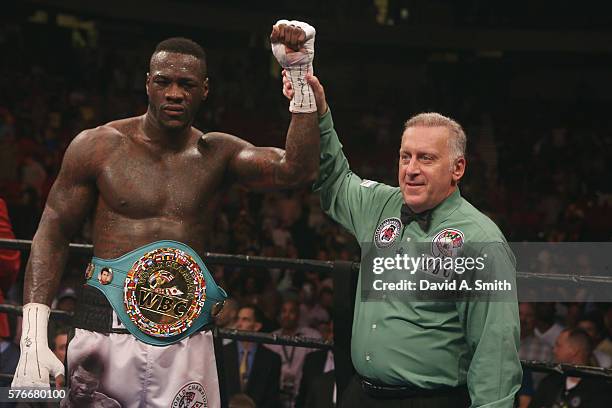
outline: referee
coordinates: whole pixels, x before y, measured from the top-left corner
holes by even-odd
[[[519,341],[519,320],[515,286],[515,259],[502,233],[494,223],[461,196],[458,185],[466,166],[465,152],[466,136],[461,126],[453,120],[436,113],[419,114],[406,122],[401,142],[397,164],[399,188],[360,178],[352,173],[335,130],[321,85],[315,77],[307,77],[315,93],[320,118],[321,144],[320,174],[315,186],[320,195],[323,210],[355,236],[361,245],[361,265],[355,305],[351,345],[351,358],[357,372],[343,394],[340,407],[513,407],[515,394],[521,385],[522,370],[518,355]],[[470,255],[485,268],[473,274],[456,269],[420,267],[414,274],[404,273],[400,276],[414,280],[417,292],[410,297],[384,292],[376,299],[368,299],[373,279],[389,280],[396,275],[386,272],[373,276],[372,252],[458,260],[458,254]],[[417,281],[448,282],[464,282],[463,290],[456,289],[443,294],[418,292]],[[476,281],[488,282],[497,287],[514,289],[502,295],[493,290],[468,297],[463,296]],[[284,80],[285,95],[292,96],[290,84]],[[435,277],[446,273],[450,280],[440,280]]]

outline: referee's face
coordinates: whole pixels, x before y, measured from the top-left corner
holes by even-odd
[[[408,127],[403,133],[399,161],[398,181],[405,202],[412,210],[418,213],[435,207],[451,194],[456,188],[456,184],[463,174],[465,159],[461,158],[451,166],[451,153],[449,145],[450,131],[446,127],[438,126],[430,127],[422,126]]]

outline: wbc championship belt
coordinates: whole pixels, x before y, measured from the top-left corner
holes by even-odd
[[[202,260],[192,248],[180,242],[167,240],[155,242],[132,251],[118,258],[109,260],[93,257],[86,271],[86,283],[102,291],[127,330],[140,340],[151,345],[164,346],[177,342],[212,322],[212,318],[220,311],[227,296],[224,290],[217,285]]]

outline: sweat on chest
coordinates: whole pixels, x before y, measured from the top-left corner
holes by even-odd
[[[100,196],[109,208],[118,213],[128,215],[134,213],[140,217],[150,215],[185,215],[198,211],[207,206],[213,201],[217,195],[222,175],[209,166],[192,164],[191,168],[185,164],[174,166],[145,165],[141,163],[126,163],[120,168],[109,166],[102,171],[97,180],[97,184]]]

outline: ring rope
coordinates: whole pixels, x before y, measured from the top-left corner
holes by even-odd
[[[343,264],[350,265],[354,268],[355,263],[347,261],[325,261],[305,259],[278,258],[272,257],[226,254],[205,252],[202,256],[208,264],[240,266],[257,266],[273,268],[290,268],[307,269],[313,271],[328,271],[334,268],[336,264]],[[29,251],[32,243],[32,240],[6,239],[0,239],[0,248]],[[83,244],[69,243],[70,250],[83,255],[93,256],[93,245],[89,244]]]
[[[329,271],[340,266],[350,266],[354,271],[359,270],[359,263],[347,261],[325,261],[306,259],[299,259],[242,255],[214,253],[207,252],[202,255],[209,264],[220,265],[245,266],[258,267],[306,269],[312,271]],[[578,275],[548,274],[518,271],[517,278],[527,280],[541,280],[567,282],[579,285],[585,283],[609,284],[612,285],[612,277],[604,276]],[[0,239],[0,248],[29,251],[32,243],[32,240],[8,239]],[[80,254],[92,256],[93,252],[93,245],[70,243],[69,246],[70,250]]]
[[[327,341],[320,339],[296,336],[292,336],[268,333],[245,331],[240,331],[235,329],[213,328],[213,335],[223,338],[247,341],[252,341],[260,343],[279,345],[283,345],[323,349],[331,349],[333,346],[333,342]],[[58,310],[51,310],[51,317],[62,321],[68,324],[72,321],[73,314],[69,312]],[[6,313],[22,315],[22,306],[6,304],[0,304],[0,313]]]
[[[334,343],[326,340],[296,336],[290,336],[268,333],[241,331],[234,329],[230,329],[214,328],[213,335],[217,337],[244,341],[248,341],[267,344],[283,345],[321,349],[333,349]],[[521,360],[522,367],[537,372],[557,373],[568,376],[585,377],[596,377],[605,379],[612,382],[612,368],[603,368],[599,367],[583,366],[531,360]],[[22,307],[16,305],[0,304],[0,312],[21,315]],[[52,310],[51,313],[52,318],[58,318],[69,320],[72,318],[72,313],[58,310]]]

